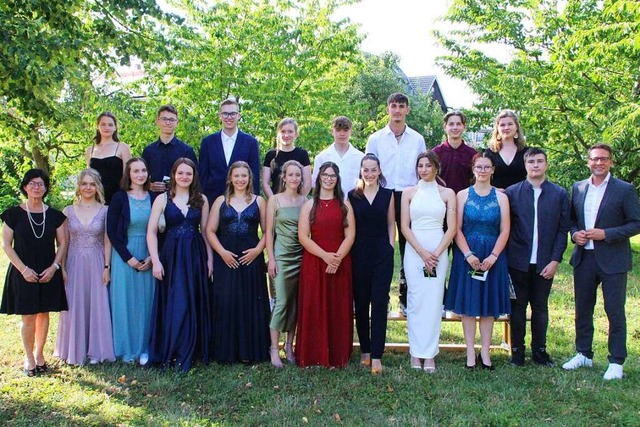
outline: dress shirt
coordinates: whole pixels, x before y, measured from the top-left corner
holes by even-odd
[[[167,143],[163,143],[160,139],[144,148],[142,158],[146,161],[150,177],[151,182],[159,182],[163,181],[164,177],[169,177],[173,165],[178,158],[186,157],[192,160],[197,166],[198,162],[193,148],[174,136],[172,140]]]
[[[221,139],[224,152],[225,156],[226,164],[229,166],[230,159],[233,151],[238,133],[238,129],[237,127],[233,135],[229,136],[223,131],[221,133]]]
[[[610,178],[612,174],[608,173],[602,184],[596,187],[593,183],[593,176],[589,181],[587,192],[585,198],[584,207],[585,229],[591,229],[595,227],[596,217]],[[593,240],[588,240],[585,246],[585,249],[590,250],[594,249]]]
[[[359,176],[360,168],[360,164],[364,154],[350,144],[347,151],[342,156],[335,150],[335,142],[315,156],[312,178],[312,182],[315,184],[318,174],[320,168],[323,163],[330,161],[334,163],[338,166],[340,171],[341,185],[344,195],[345,200],[349,191],[355,188]]]
[[[437,156],[440,162],[440,176],[445,182],[446,187],[451,188],[456,193],[469,187],[471,183],[472,173],[471,166],[472,158],[478,153],[475,149],[467,145],[463,141],[457,148],[453,148],[447,140],[433,149]]]
[[[426,151],[426,145],[424,139],[419,133],[407,126],[399,141],[396,138],[393,132],[388,125],[376,132],[369,137],[366,148],[366,152],[375,154],[380,161],[381,170],[387,181],[387,187],[396,191],[401,191],[408,187],[416,185],[418,181],[415,165],[417,157],[421,153]]]

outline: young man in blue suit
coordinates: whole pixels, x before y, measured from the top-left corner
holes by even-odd
[[[522,367],[525,363],[526,307],[531,305],[531,346],[532,360],[538,364],[550,367],[553,363],[546,350],[546,338],[549,318],[548,313],[548,301],[554,276],[567,246],[567,235],[569,228],[569,198],[565,189],[547,180],[546,173],[548,165],[546,153],[538,148],[529,148],[523,156],[527,173],[526,179],[507,188],[505,192],[509,199],[511,219],[511,229],[508,246],[508,258],[509,270],[516,296],[511,305],[511,365]]]
[[[244,161],[249,164],[253,177],[253,190],[255,194],[260,194],[260,161],[258,141],[253,136],[238,130],[238,122],[241,116],[238,102],[234,99],[229,98],[220,103],[219,115],[222,125],[222,130],[206,137],[202,140],[199,155],[199,162],[198,171],[203,193],[207,196],[210,204],[214,202],[216,198],[224,193],[228,169],[230,165],[237,161]]]
[[[566,371],[584,367],[591,367],[593,356],[592,344],[594,331],[593,316],[598,284],[602,284],[605,311],[609,322],[608,340],[609,366],[604,375],[605,380],[621,379],[623,375],[623,364],[627,355],[626,342],[626,319],[625,310],[627,275],[632,266],[630,238],[640,232],[640,204],[636,190],[633,185],[613,177],[610,172],[613,162],[611,146],[599,143],[590,147],[588,157],[588,166],[592,173],[590,178],[573,184],[571,203],[571,237],[575,245],[571,260],[574,271],[576,346],[577,354],[562,366]]]

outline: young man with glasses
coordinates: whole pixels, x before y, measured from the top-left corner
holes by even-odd
[[[355,188],[359,176],[360,168],[360,162],[365,155],[350,144],[350,140],[352,129],[352,123],[350,119],[344,116],[339,116],[333,119],[331,132],[334,138],[334,142],[325,149],[316,155],[314,159],[314,164],[312,176],[312,185],[316,182],[319,169],[325,162],[330,161],[334,163],[339,167],[341,180],[341,186],[345,200],[349,191]],[[332,177],[324,177],[328,180]]]
[[[235,99],[229,98],[220,103],[219,115],[222,125],[222,130],[206,137],[202,140],[199,154],[200,160],[198,170],[202,191],[207,197],[211,205],[216,198],[224,193],[228,167],[236,161],[244,161],[249,164],[253,177],[253,194],[260,194],[260,162],[259,147],[257,139],[251,135],[243,132],[237,127],[241,116],[238,103]]]
[[[623,364],[627,355],[626,342],[626,319],[625,310],[627,275],[632,268],[630,238],[640,232],[640,205],[635,187],[631,184],[613,177],[610,172],[613,163],[611,147],[602,143],[591,146],[588,153],[588,166],[592,173],[590,177],[573,185],[570,207],[571,238],[575,245],[570,262],[574,269],[576,346],[577,354],[562,366],[566,370],[573,370],[582,367],[592,367],[594,354],[592,346],[594,330],[593,317],[598,285],[601,283],[605,310],[609,323],[608,339],[609,365],[604,375],[605,380],[621,379],[623,375]]]
[[[547,180],[546,173],[548,165],[546,153],[538,148],[530,148],[524,154],[524,161],[527,174],[526,179],[507,188],[505,192],[509,200],[511,221],[511,226],[508,244],[508,259],[509,271],[515,291],[516,299],[511,301],[511,365],[521,366],[525,365],[526,306],[531,305],[531,346],[532,360],[539,365],[550,367],[554,365],[546,350],[546,340],[549,317],[548,312],[548,301],[554,276],[567,246],[567,234],[569,227],[569,199],[565,189]]]
[[[176,137],[175,132],[178,122],[178,113],[176,108],[171,105],[164,105],[159,108],[156,119],[156,124],[159,129],[159,136],[158,140],[148,145],[142,152],[142,158],[146,161],[149,174],[151,181],[151,190],[157,193],[166,191],[171,169],[178,158],[185,157],[189,158],[197,164],[197,158],[193,148]]]

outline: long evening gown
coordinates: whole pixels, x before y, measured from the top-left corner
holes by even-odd
[[[237,268],[229,268],[216,252],[214,259],[214,289],[213,293],[214,311],[212,352],[215,360],[219,362],[261,362],[267,360],[270,342],[268,329],[269,317],[269,304],[264,257],[261,253],[248,265],[241,265]],[[217,235],[222,246],[240,257],[243,251],[256,246],[259,242],[258,229],[260,222],[260,214],[257,198],[243,210],[238,212],[224,201],[220,208],[220,220]]]
[[[54,355],[72,365],[83,364],[87,358],[98,362],[115,360],[113,346],[111,317],[110,313],[108,288],[103,282],[105,254],[104,237],[107,208],[103,206],[87,225],[82,224],[76,215],[75,209],[71,206],[68,219],[69,243],[66,261],[67,282],[65,287],[69,310],[60,313],[55,350]]]
[[[459,248],[455,247],[449,285],[445,300],[445,308],[457,314],[469,316],[496,317],[510,313],[510,281],[505,250],[502,252],[488,273],[486,281],[482,281],[472,278],[470,274],[470,267]],[[462,230],[470,249],[481,260],[485,259],[492,251],[500,232],[500,209],[495,188],[492,188],[489,194],[485,196],[478,195],[473,187],[469,187],[469,192],[467,200],[464,206]]]
[[[290,207],[278,207],[275,220],[275,234],[274,251],[277,267],[277,274],[274,281],[277,297],[270,324],[270,328],[282,332],[291,332],[295,330],[298,304],[298,296],[299,276],[301,265],[303,249],[298,240],[298,219],[300,211],[300,206],[292,206]]]
[[[181,369],[185,372],[189,370],[194,359],[199,358],[206,364],[209,360],[209,350],[208,345],[211,334],[210,295],[209,282],[207,276],[207,258],[206,247],[200,231],[201,209],[188,208],[186,217],[169,196],[165,209],[166,227],[165,240],[160,255],[160,260],[164,269],[164,279],[157,282],[152,313],[151,334],[149,349],[149,362],[167,367],[173,366]]]
[[[303,254],[303,258],[300,276],[298,318],[298,328],[295,352],[297,364],[302,367],[314,365],[329,367],[342,367],[347,365],[353,349],[353,312],[351,255],[347,254],[343,259],[336,273],[331,275],[325,272],[327,265],[322,259],[305,250]],[[319,200],[315,220],[311,227],[311,238],[325,251],[336,252],[344,239],[343,215],[337,198],[329,201]]]
[[[129,266],[114,249],[112,253],[112,273],[110,289],[111,307],[113,321],[113,336],[115,353],[116,357],[120,357],[125,361],[132,361],[139,358],[143,354],[148,352],[151,322],[151,316],[156,285],[151,269],[144,271],[138,271]],[[137,199],[127,194],[129,206],[130,220],[127,232],[127,249],[137,260],[145,260],[149,254],[146,239],[147,226],[151,210],[150,194],[146,194],[145,199]]]
[[[438,354],[445,280],[449,263],[447,250],[440,255],[435,277],[425,277],[423,269],[425,265],[422,259],[411,245],[407,244],[405,251],[404,262],[408,288],[407,322],[409,343],[411,356],[417,358],[433,358]],[[439,193],[438,185],[435,181],[427,182],[420,180],[418,184],[418,188],[409,206],[411,229],[420,246],[430,252],[436,249],[444,234],[443,223],[446,213],[446,206]]]

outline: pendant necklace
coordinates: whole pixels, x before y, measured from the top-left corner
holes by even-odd
[[[41,239],[44,234],[46,226],[45,222],[46,220],[46,206],[43,202],[43,213],[42,211],[43,217],[42,222],[38,223],[38,222],[34,220],[31,214],[28,201],[25,203],[27,214],[32,231],[36,239]],[[35,230],[36,225],[38,227],[42,226],[42,231],[39,236]]]
[[[326,200],[320,199],[319,199],[322,204],[325,207],[323,208],[328,208],[330,204],[333,199],[329,199],[325,201]]]

